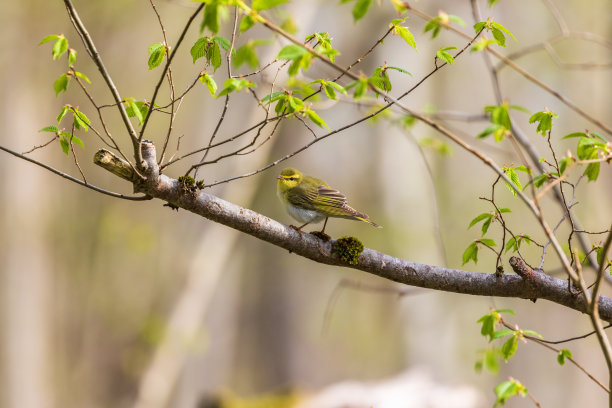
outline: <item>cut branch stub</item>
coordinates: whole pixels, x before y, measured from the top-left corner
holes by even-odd
[[[100,149],[94,156],[93,162],[114,174],[132,183],[136,182],[138,178],[133,169],[128,162],[118,157],[111,152],[105,149]]]

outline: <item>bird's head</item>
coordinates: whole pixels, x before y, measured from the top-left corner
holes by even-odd
[[[285,191],[295,187],[302,181],[303,176],[301,172],[293,168],[285,168],[281,173],[279,177],[277,177],[278,181],[278,189],[281,191]]]

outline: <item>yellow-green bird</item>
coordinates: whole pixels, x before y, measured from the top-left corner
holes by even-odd
[[[329,217],[343,218],[362,221],[378,228],[383,228],[370,220],[367,214],[359,212],[348,205],[346,197],[340,192],[332,188],[323,180],[308,176],[293,168],[286,168],[279,174],[277,186],[277,193],[289,214],[298,221],[304,223],[299,227],[294,227],[301,235],[301,229],[307,225],[325,220],[321,233],[323,234]]]

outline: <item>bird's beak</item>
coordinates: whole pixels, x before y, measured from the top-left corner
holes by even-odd
[[[283,180],[283,177],[280,176],[275,179],[279,180]]]

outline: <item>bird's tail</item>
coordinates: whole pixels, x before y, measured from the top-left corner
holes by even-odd
[[[379,228],[383,228],[382,226],[374,222],[368,218],[362,217],[356,217],[357,220],[363,221],[373,226],[374,227]]]

